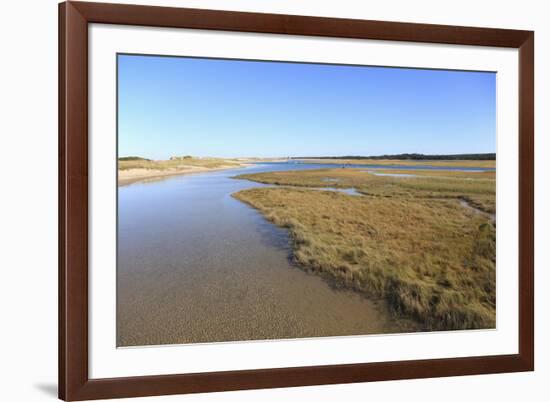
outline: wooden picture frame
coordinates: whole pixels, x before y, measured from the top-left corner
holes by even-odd
[[[312,17],[114,4],[74,2],[59,4],[59,398],[66,400],[79,400],[284,387],[511,372],[534,370],[534,249],[534,32],[526,31]],[[519,269],[519,354],[507,355],[319,366],[101,379],[90,379],[88,372],[88,152],[88,27],[91,23],[283,34],[500,47],[519,48]]]

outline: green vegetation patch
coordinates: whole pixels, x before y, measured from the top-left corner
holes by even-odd
[[[128,156],[124,157],[119,157],[118,160],[121,161],[150,161],[150,159],[144,158],[137,156]]]

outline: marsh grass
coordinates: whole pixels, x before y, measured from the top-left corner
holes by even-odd
[[[337,168],[333,169],[324,169],[272,172],[239,175],[235,178],[250,180],[266,184],[309,187],[326,187],[329,179],[331,187],[342,188],[355,188],[358,192],[372,197],[399,198],[450,198],[461,199],[478,208],[488,213],[495,213],[495,172],[438,171],[430,170],[371,170],[352,168]],[[408,174],[415,176],[409,177],[377,176],[375,173]]]
[[[232,195],[259,210],[272,222],[289,230],[292,238],[293,257],[300,266],[319,273],[370,296],[384,299],[394,313],[416,319],[427,329],[438,330],[489,328],[495,327],[495,227],[487,216],[464,207],[458,199],[494,206],[494,181],[457,180],[453,177],[439,179],[379,177],[352,169],[324,169],[320,170],[273,172],[237,176],[264,183],[305,187],[301,188],[278,187],[247,189]],[[337,179],[330,186],[345,188],[353,187],[367,196],[359,197],[328,191],[310,191],[306,187],[326,187],[326,178]]]

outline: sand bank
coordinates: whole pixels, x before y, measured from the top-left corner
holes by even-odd
[[[180,166],[175,168],[157,169],[137,168],[118,170],[118,186],[123,186],[137,182],[162,179],[169,176],[193,174],[240,168],[248,166],[250,164],[241,164],[239,165],[229,165],[212,168],[200,166]]]

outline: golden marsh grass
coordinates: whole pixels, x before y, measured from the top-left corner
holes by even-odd
[[[493,172],[431,172],[406,171],[419,176],[413,178],[378,176],[356,169],[321,169],[317,170],[272,172],[238,176],[238,178],[289,187],[256,188],[240,191],[232,196],[260,210],[268,220],[289,230],[292,238],[293,258],[305,269],[315,271],[342,283],[369,296],[383,298],[395,314],[417,319],[426,329],[441,330],[491,328],[495,327],[495,247],[496,237],[494,224],[489,216],[462,205],[460,199],[475,207],[494,213],[495,184]],[[365,196],[354,196],[331,191],[311,191],[306,187],[355,188]]]
[[[487,172],[443,171],[425,170],[370,170],[354,168],[336,168],[334,169],[324,169],[272,172],[239,175],[237,178],[250,180],[266,184],[309,187],[355,188],[358,192],[373,197],[426,198],[452,198],[461,199],[476,207],[488,213],[495,213],[495,172]],[[376,176],[377,173],[392,174],[409,174],[415,176],[409,177]]]

